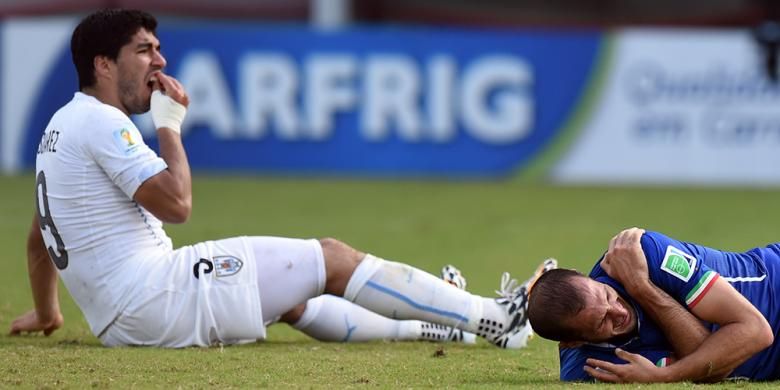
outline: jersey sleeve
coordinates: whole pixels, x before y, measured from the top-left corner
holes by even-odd
[[[588,345],[576,348],[559,348],[560,364],[560,381],[594,381],[594,378],[587,374],[584,369],[587,359],[592,358],[617,364],[625,364],[626,362],[616,356],[613,348],[596,347]],[[671,351],[660,349],[644,349],[637,351],[628,351],[633,353],[637,353],[643,356],[652,362],[657,366],[666,366],[668,360],[672,355]]]
[[[647,259],[649,275],[652,282],[682,304],[692,309],[707,293],[719,276],[715,271],[701,261],[701,253],[697,247],[671,238],[656,232],[646,232],[641,239],[641,244]]]
[[[89,151],[98,165],[103,169],[113,183],[117,185],[128,197],[132,199],[136,191],[144,181],[166,169],[167,165],[144,141],[136,126],[124,115],[101,111],[93,115],[90,119],[90,125],[96,127],[96,131],[89,134],[89,139],[84,141]]]

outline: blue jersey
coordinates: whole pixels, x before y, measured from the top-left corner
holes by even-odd
[[[641,245],[648,262],[649,276],[652,282],[689,310],[699,302],[718,278],[726,280],[761,312],[775,331],[780,330],[780,296],[776,292],[780,292],[780,244],[773,244],[763,248],[756,248],[743,253],[726,252],[690,243],[678,241],[659,233],[647,231],[641,238]],[[618,363],[626,363],[615,356],[614,349],[618,347],[632,353],[639,353],[661,367],[674,352],[661,330],[633,299],[629,296],[621,285],[607,275],[600,265],[600,260],[588,275],[595,280],[613,286],[636,310],[638,335],[622,345],[598,344],[589,344],[576,348],[561,348],[560,353],[561,381],[593,380],[583,369],[587,357]],[[780,378],[780,341],[776,338],[774,344],[749,359],[732,372],[731,377],[744,377],[756,380],[771,380]],[[703,323],[713,332],[719,328],[717,324]]]

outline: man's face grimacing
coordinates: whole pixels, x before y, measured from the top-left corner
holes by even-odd
[[[577,287],[583,295],[585,300],[585,307],[570,320],[569,327],[576,329],[584,341],[597,343],[606,342],[615,339],[623,339],[631,334],[636,328],[636,313],[630,304],[618,294],[614,288],[589,278],[578,278]]]
[[[119,99],[122,105],[129,114],[140,114],[149,111],[151,95],[153,91],[153,85],[156,81],[155,73],[162,70],[166,65],[166,61],[160,51],[160,41],[149,31],[141,27],[132,38],[130,42],[121,48],[116,63]]]

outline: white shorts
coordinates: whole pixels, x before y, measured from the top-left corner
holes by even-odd
[[[141,287],[128,306],[99,337],[105,346],[146,345],[166,347],[207,346],[219,343],[228,344],[244,343],[266,338],[264,318],[269,322],[307,300],[323,293],[325,284],[325,265],[321,247],[318,241],[270,237],[239,237],[200,243],[173,251],[166,258],[148,262],[147,271],[138,282]]]

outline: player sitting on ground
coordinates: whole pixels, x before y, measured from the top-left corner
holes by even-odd
[[[415,319],[469,331],[502,348],[526,326],[527,289],[519,288],[497,299],[473,295],[411,266],[370,255],[331,238],[309,240],[258,236],[237,237],[199,243],[174,250],[162,223],[184,223],[190,215],[192,206],[191,174],[179,131],[189,102],[185,89],[176,79],[162,72],[166,65],[156,33],[157,19],[143,11],[105,10],[89,15],[78,24],[71,38],[71,51],[79,80],[79,92],[52,117],[43,134],[36,161],[36,212],[28,238],[28,267],[35,307],[12,322],[12,333],[44,331],[48,335],[63,324],[57,293],[58,273],[88,322],[91,330],[106,346],[143,345],[166,347],[241,343],[266,338],[265,321],[294,317],[294,308],[323,293],[339,296],[386,317]],[[128,115],[150,111],[158,134],[160,156],[148,147]]]

